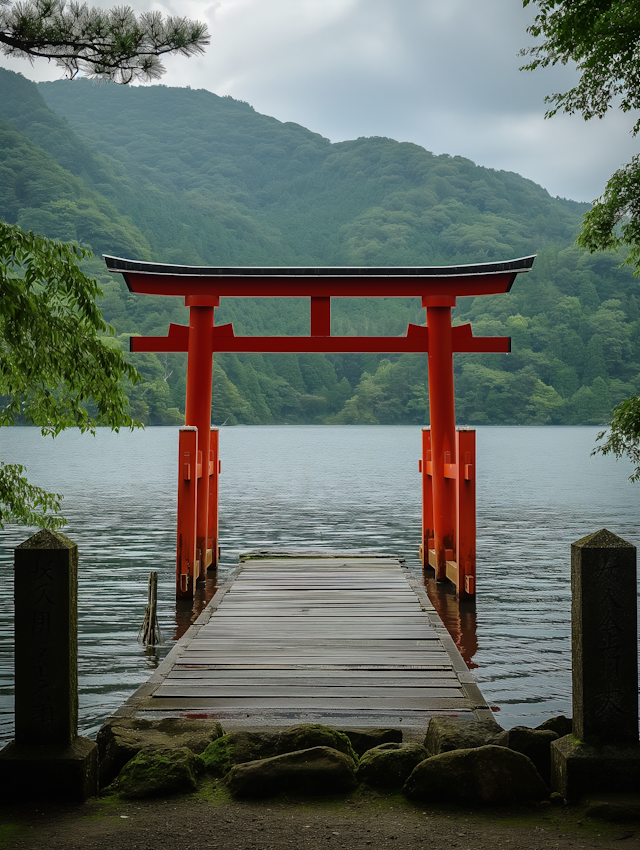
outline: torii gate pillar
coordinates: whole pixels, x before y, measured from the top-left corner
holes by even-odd
[[[208,296],[192,296],[185,297],[185,303],[190,309],[187,381],[185,420],[186,426],[195,426],[198,430],[198,449],[205,472],[209,470],[211,441],[212,361],[211,341],[215,307],[219,305],[219,298]],[[197,484],[196,533],[196,548],[200,554],[198,559],[200,563],[199,577],[203,577],[207,567],[213,562],[217,565],[217,542],[212,539],[209,532],[209,474],[202,474]]]
[[[456,303],[456,298],[451,296],[427,296],[422,299],[422,306],[427,308],[427,325],[429,333],[428,378],[430,405],[431,456],[443,462],[434,464],[432,478],[434,513],[433,518],[436,580],[445,580],[446,574],[447,550],[454,550],[456,545],[456,520],[455,509],[456,497],[455,480],[445,477],[445,463],[456,464],[456,439],[451,312]]]
[[[190,308],[187,351],[188,357],[185,427],[180,430],[180,465],[178,503],[177,560],[177,597],[193,598],[195,583],[204,578],[208,567],[217,567],[219,553],[218,540],[218,430],[211,427],[212,377],[212,339],[215,306],[219,306],[219,296],[187,295],[184,304]]]

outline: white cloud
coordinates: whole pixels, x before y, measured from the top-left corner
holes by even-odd
[[[632,156],[639,146],[629,135],[632,119],[614,111],[603,121],[584,122],[580,116],[561,116],[544,121],[544,94],[567,89],[576,77],[571,68],[560,67],[531,73],[517,70],[522,63],[517,50],[531,41],[525,29],[533,14],[516,0],[360,0],[170,0],[162,3],[132,0],[137,11],[152,9],[207,21],[213,38],[203,58],[166,57],[165,85],[200,87],[250,102],[257,110],[285,121],[295,121],[335,141],[369,135],[384,135],[403,141],[413,141],[437,153],[460,154],[489,167],[513,170],[544,185],[551,193],[588,201],[599,195],[609,174]],[[1,64],[34,79],[56,79],[61,75],[56,67],[40,60],[31,69],[25,61],[2,59]],[[107,0],[97,0],[100,6],[113,5]]]

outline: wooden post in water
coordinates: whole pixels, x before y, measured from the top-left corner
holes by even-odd
[[[63,535],[46,530],[42,530],[15,549],[15,739],[0,752],[0,784],[12,797],[25,798],[39,797],[81,801],[98,793],[98,769],[97,744],[78,735],[77,632],[77,577],[78,557],[77,546]]]
[[[638,741],[637,591],[636,568],[636,547],[607,530],[603,529],[574,543],[571,548],[573,703],[573,734],[552,743],[552,787],[569,799],[590,791],[640,790],[640,748]]]
[[[157,614],[157,592],[158,574],[156,570],[149,573],[148,586],[148,599],[143,624],[138,635],[138,640],[142,639],[143,644],[147,647],[156,645],[161,642],[161,636]]]

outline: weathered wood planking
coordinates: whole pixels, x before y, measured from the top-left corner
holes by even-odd
[[[423,732],[431,716],[446,714],[489,718],[491,713],[451,639],[420,585],[395,557],[273,556],[245,561],[223,587],[145,685],[116,713],[121,716],[159,717],[194,715],[219,719],[226,730],[317,721],[344,728],[387,725],[399,726],[414,734]]]

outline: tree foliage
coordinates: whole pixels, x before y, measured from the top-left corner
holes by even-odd
[[[640,109],[640,5],[626,0],[522,0],[525,7],[534,3],[539,10],[527,32],[536,38],[543,38],[542,42],[521,50],[521,55],[530,57],[530,61],[522,69],[529,70],[561,63],[575,62],[580,75],[578,83],[566,92],[550,94],[545,100],[551,105],[545,116],[550,117],[561,111],[571,114],[580,113],[586,120],[603,117],[609,109],[617,105],[624,113]],[[625,261],[633,265],[640,271],[640,164],[637,156],[630,163],[615,172],[609,180],[602,196],[595,201],[591,210],[585,214],[578,243],[590,251],[629,249]],[[640,129],[640,118],[633,123],[632,132],[635,136]]]
[[[62,497],[58,494],[53,494],[29,483],[22,473],[26,471],[22,465],[0,463],[0,528],[4,528],[5,522],[12,521],[27,525],[46,527],[52,529],[60,528],[66,524],[66,520],[60,514]]]
[[[576,63],[580,76],[578,83],[567,92],[550,94],[545,100],[552,105],[546,116],[553,116],[559,111],[582,114],[586,120],[596,117],[602,118],[611,107],[614,99],[620,97],[619,106],[625,112],[640,109],[640,6],[628,0],[523,0],[523,7],[535,3],[539,11],[527,32],[535,38],[543,38],[544,42],[523,49],[520,55],[531,56],[531,61],[522,68],[529,70],[572,61]],[[633,127],[634,135],[640,128],[640,118]]]
[[[560,63],[575,62],[580,75],[578,83],[567,92],[552,94],[545,99],[551,104],[547,117],[562,111],[571,114],[578,112],[587,120],[595,117],[602,118],[616,103],[624,113],[640,108],[640,4],[626,0],[522,0],[525,7],[534,1],[539,11],[527,32],[543,41],[522,51],[532,59],[523,69],[530,70]],[[626,262],[636,267],[636,274],[640,274],[640,158],[637,154],[629,163],[611,176],[602,195],[585,215],[577,243],[590,251],[627,249]],[[640,398],[635,396],[616,406],[609,433],[598,435],[605,442],[594,451],[619,457],[626,456],[637,466],[630,480],[640,480]],[[632,126],[633,136],[640,130],[640,118]]]
[[[97,283],[82,272],[78,262],[90,253],[76,246],[47,239],[0,221],[0,412],[0,426],[23,422],[39,426],[44,434],[55,435],[67,427],[76,426],[82,431],[94,431],[97,425],[106,425],[116,430],[134,425],[122,385],[122,380],[138,381],[138,373],[107,340],[110,329],[103,319],[95,299],[102,294]],[[37,512],[38,508],[58,509],[56,499],[29,485],[20,475],[22,468],[4,465],[0,470],[1,520],[9,516],[21,519],[38,517],[42,525],[52,524]]]
[[[634,470],[628,479],[634,482],[640,481],[640,397],[636,396],[625,400],[614,409],[613,417],[609,431],[602,431],[596,439],[603,442],[591,454],[613,455],[618,459],[625,457],[634,464]]]
[[[578,244],[592,251],[612,249],[617,251],[626,250],[625,262],[635,267],[635,274],[640,274],[640,156],[636,154],[628,164],[619,169],[609,178],[603,195],[595,201],[591,210],[584,216],[582,228],[577,240]]]
[[[136,80],[158,79],[165,71],[160,58],[165,53],[175,53],[191,56],[202,53],[209,40],[206,24],[184,18],[168,16],[165,20],[158,11],[143,13],[138,18],[130,7],[122,6],[104,10],[82,3],[63,0],[0,0],[0,48],[8,56],[52,59],[70,79],[81,73],[87,76],[126,84]]]

